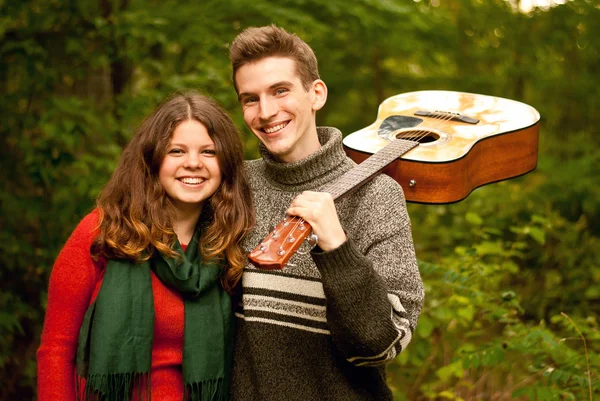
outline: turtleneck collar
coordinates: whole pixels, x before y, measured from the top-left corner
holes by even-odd
[[[352,162],[347,158],[342,145],[342,134],[338,129],[331,127],[317,127],[317,132],[321,148],[307,157],[299,161],[291,163],[284,163],[277,161],[273,157],[261,143],[260,150],[263,160],[267,177],[272,184],[283,189],[290,186],[295,190],[305,190],[322,186],[343,173],[353,166]]]

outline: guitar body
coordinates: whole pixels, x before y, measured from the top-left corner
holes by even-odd
[[[380,105],[376,121],[369,126],[346,136],[343,141],[346,154],[359,164],[397,138],[419,141],[419,145],[391,163],[383,171],[402,185],[407,201],[436,204],[457,202],[467,197],[475,188],[490,183],[522,175],[534,169],[537,165],[540,115],[532,106],[512,100],[484,95],[449,91],[417,91],[393,96],[387,99]]]

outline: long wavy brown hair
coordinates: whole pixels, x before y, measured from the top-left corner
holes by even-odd
[[[205,204],[201,218],[207,218],[208,226],[203,232],[200,242],[200,251],[204,260],[225,258],[227,263],[221,278],[222,285],[230,294],[241,277],[246,257],[239,243],[255,222],[251,193],[243,164],[243,150],[239,133],[227,113],[214,101],[196,92],[188,91],[172,95],[153,112],[140,126],[124,150],[115,171],[97,199],[100,220],[99,233],[92,248],[92,255],[106,259],[119,258],[140,262],[147,260],[157,252],[170,256],[179,256],[172,248],[177,238],[173,226],[176,209],[160,183],[158,176],[160,167],[175,128],[183,121],[195,120],[205,125],[214,144],[222,175],[221,185]]]

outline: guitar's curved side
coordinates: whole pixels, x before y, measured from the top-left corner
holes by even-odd
[[[473,147],[464,157],[448,162],[437,163],[399,159],[392,163],[383,171],[402,185],[407,201],[420,203],[439,204],[456,202],[465,198],[476,188],[487,184],[522,175],[535,169],[537,165],[538,155],[539,121],[533,125],[517,131],[500,134],[480,140]],[[361,163],[372,154],[358,151],[344,146],[347,155],[357,163]]]

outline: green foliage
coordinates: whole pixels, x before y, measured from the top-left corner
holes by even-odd
[[[35,356],[44,316],[47,282],[55,256],[78,221],[93,207],[95,198],[113,170],[122,148],[143,118],[168,92],[194,87],[216,98],[232,115],[242,133],[248,159],[257,157],[257,143],[243,123],[230,75],[227,44],[245,27],[276,23],[300,35],[315,49],[329,93],[328,104],[318,115],[319,124],[339,126],[346,134],[373,123],[379,105],[388,95],[424,89],[452,89],[512,98],[534,105],[542,115],[539,168],[524,177],[479,188],[462,203],[438,206],[409,205],[414,237],[427,294],[424,309],[411,345],[387,370],[397,400],[591,400],[600,396],[599,359],[600,238],[599,138],[594,127],[599,126],[600,10],[594,1],[572,0],[547,10],[535,9],[524,15],[505,0],[394,1],[388,0],[279,1],[251,0],[185,2],[178,0],[55,1],[26,0],[0,3],[0,114],[0,163],[5,174],[0,195],[0,378],[0,399],[35,399]]]
[[[600,253],[597,237],[587,222],[595,219],[600,198],[589,197],[599,173],[597,164],[590,165],[587,171],[578,168],[564,184],[571,187],[576,174],[581,191],[560,190],[557,182],[567,175],[553,155],[543,153],[538,171],[527,176],[478,189],[464,202],[446,206],[409,205],[419,256],[436,262],[421,263],[421,272],[426,285],[427,298],[424,313],[417,328],[417,353],[413,339],[412,351],[401,355],[390,369],[391,381],[397,384],[406,400],[442,397],[467,400],[512,398],[535,400],[587,400],[600,393],[597,368],[600,364],[598,321],[598,281]],[[597,149],[573,146],[561,149],[562,156],[576,164],[585,165],[597,156]],[[577,212],[571,214],[564,205],[568,205]],[[589,201],[596,207],[584,208]]]

